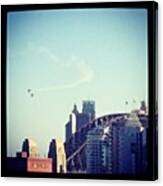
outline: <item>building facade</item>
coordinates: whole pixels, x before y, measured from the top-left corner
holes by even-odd
[[[99,174],[103,172],[102,161],[102,138],[103,130],[100,126],[89,131],[87,135],[86,152],[86,172],[90,174]]]
[[[95,102],[94,101],[86,100],[88,101],[83,101],[82,109],[82,113],[87,114],[88,114],[89,118],[89,123],[90,121],[95,119]]]
[[[57,149],[56,140],[54,139],[53,138],[49,145],[48,158],[51,158],[52,160],[52,172],[55,173],[57,172]]]
[[[147,160],[146,147],[147,143],[146,139],[146,135],[147,128],[143,127],[138,117],[135,113],[131,113],[128,119],[122,118],[119,120],[113,122],[108,126],[96,127],[87,133],[87,144],[86,153],[87,173],[97,173],[95,174],[101,173],[106,174],[104,173],[115,174],[145,174],[147,167]]]

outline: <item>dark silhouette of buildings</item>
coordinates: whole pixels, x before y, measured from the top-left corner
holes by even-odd
[[[7,157],[6,163],[6,169],[8,172],[9,173],[14,174],[12,173],[27,174],[28,172],[43,173],[51,173],[54,171],[52,170],[54,165],[56,166],[54,155],[52,152],[57,152],[52,150],[54,149],[51,146],[51,150],[48,155],[49,155],[49,158],[41,158],[38,156],[37,147],[36,143],[33,140],[29,139],[26,138],[23,142],[22,147],[22,151],[16,153],[16,157]],[[53,145],[54,144],[50,145],[53,146]],[[54,164],[53,162],[54,160]],[[53,141],[52,142],[53,144]]]
[[[89,115],[86,113],[80,113],[76,114],[76,131],[79,131],[85,124],[89,123]]]
[[[65,137],[66,141],[69,141],[72,135],[72,115],[70,114],[69,120],[66,125],[65,128],[66,128]]]
[[[23,158],[18,156],[19,157],[7,157],[6,162],[6,169],[8,173],[21,173],[19,174],[23,173],[21,174],[27,173],[27,158]]]
[[[57,171],[57,149],[56,140],[54,139],[53,138],[51,142],[50,142],[48,154],[48,158],[52,158],[52,167],[53,173],[56,173]]]
[[[31,139],[27,139],[27,138],[23,141],[22,148],[22,152],[26,152],[27,153],[27,157],[37,157],[38,155],[38,150],[36,142]]]
[[[90,122],[95,118],[95,102],[93,101],[83,101],[82,110],[82,112],[79,112],[76,104],[74,104],[74,106],[71,115],[70,113],[69,121],[66,123],[65,128],[65,143],[64,143],[66,154],[66,158],[68,157],[78,148],[82,141],[83,137],[81,132],[82,128]]]
[[[91,120],[95,119],[95,102],[93,101],[83,101],[82,110],[82,112],[79,112],[77,108],[77,106],[75,103],[72,111],[72,113],[70,115],[69,120],[66,124],[65,129],[66,133],[65,131],[65,141],[68,142],[73,134],[75,132],[80,130],[84,125],[88,124]],[[74,116],[75,117],[73,122],[72,116],[73,117]],[[73,131],[73,128],[75,128],[75,131]]]
[[[72,114],[73,112],[76,116],[79,112],[77,108],[77,105],[75,103],[72,111]]]
[[[146,170],[147,159],[146,154],[146,131],[147,129],[142,126],[136,113],[131,113],[127,119],[122,118],[114,121],[110,126],[98,126],[94,128],[87,133],[87,145],[86,150],[87,168],[86,173],[99,173],[122,174],[145,174]]]
[[[82,112],[78,112],[77,105],[74,105],[72,112],[70,115],[69,120],[66,124],[65,128],[66,130],[64,148],[62,143],[55,139],[52,139],[49,145],[48,158],[39,158],[38,155],[36,143],[32,140],[27,138],[23,141],[22,150],[21,152],[17,152],[16,157],[12,158],[12,157],[7,158],[7,169],[11,172],[38,172],[61,173],[77,173],[100,174],[116,174],[123,175],[121,174],[134,175],[138,174],[146,175],[148,167],[147,152],[148,114],[147,115],[145,102],[142,102],[139,110],[135,110],[130,113],[115,114],[107,115],[97,118],[95,118],[95,103],[91,101],[84,101],[83,104]]]
[[[132,175],[141,174],[146,174],[147,172],[148,161],[147,156],[147,145],[148,117],[144,103],[142,103],[140,110],[135,110],[130,113],[115,114],[107,115],[89,121],[85,120],[85,124],[78,120],[78,117],[80,117],[84,120],[83,114],[88,114],[87,106],[86,102],[81,114],[77,109],[77,106],[74,106],[73,113],[76,117],[76,130],[74,133],[68,132],[68,128],[71,122],[66,124],[66,131],[69,137],[65,142],[65,147],[67,162],[67,172],[71,173],[75,173],[106,174],[134,174]],[[143,108],[145,112],[140,112]]]
[[[93,174],[99,174],[103,173],[103,166],[102,168],[103,160],[103,155],[104,155],[102,151],[102,140],[103,128],[99,126],[100,127],[93,128],[92,130],[88,131],[87,136],[86,154],[86,173]]]
[[[22,148],[22,152],[26,152],[27,153],[27,157],[29,157],[30,150],[29,149],[29,141],[30,140],[26,139],[23,141]]]

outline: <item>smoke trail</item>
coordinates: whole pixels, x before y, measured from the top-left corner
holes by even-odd
[[[62,68],[66,68],[68,66],[73,68],[79,72],[79,79],[72,82],[60,85],[53,85],[49,87],[41,88],[37,88],[36,87],[35,92],[54,91],[66,89],[71,89],[81,85],[85,83],[91,82],[93,78],[94,74],[93,70],[88,65],[88,64],[83,61],[78,59],[79,58],[73,57],[72,58],[72,59],[66,62],[62,63],[58,60],[58,59],[51,51],[44,47],[39,47],[38,50],[39,53],[43,53],[47,55],[52,61],[53,62],[57,64],[55,65],[61,65]]]
[[[86,69],[84,70],[85,69],[80,69],[80,72],[79,72],[81,75],[79,79],[74,82],[61,85],[54,85],[50,87],[45,88],[41,88],[35,90],[40,92],[44,91],[48,91],[57,90],[69,89],[74,88],[85,83],[86,83],[90,82],[93,78],[93,71],[90,69],[88,67],[86,71]]]

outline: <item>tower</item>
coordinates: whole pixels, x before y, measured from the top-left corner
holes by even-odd
[[[77,105],[75,103],[72,111],[72,113],[76,114],[75,115],[79,113],[77,107]]]
[[[57,171],[57,153],[56,140],[54,139],[53,138],[51,142],[50,142],[48,154],[48,158],[52,158],[52,162],[53,160],[52,165],[52,169],[53,173],[56,173]]]
[[[66,124],[65,129],[66,133],[65,131],[65,140],[67,143],[70,139],[72,135],[72,114],[70,114],[69,120]]]
[[[27,153],[27,157],[29,157],[29,140],[27,138],[23,141],[22,148],[22,152],[26,152]]]
[[[95,102],[93,101],[86,100],[88,101],[83,101],[82,109],[82,113],[90,115],[89,116],[89,121],[93,120],[94,118],[95,120]]]
[[[22,152],[26,152],[28,157],[37,157],[38,155],[38,149],[37,145],[35,141],[31,139],[27,139],[27,137],[23,142],[22,148]]]
[[[86,163],[87,167],[86,169],[87,173],[96,174],[100,173],[99,174],[103,172],[102,169],[102,140],[103,129],[100,127],[96,127],[88,132],[87,137],[86,144],[87,142],[86,149]]]

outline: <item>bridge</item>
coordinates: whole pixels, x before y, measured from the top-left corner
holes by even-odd
[[[87,132],[98,126],[106,127],[110,125],[115,122],[123,120],[128,118],[129,114],[127,113],[119,113],[117,114],[111,114],[102,116],[95,119],[90,122],[85,124],[82,128],[74,133],[69,140],[70,141],[65,142],[66,157],[67,165],[67,172],[80,173],[86,173],[86,156],[85,152],[87,143],[86,142]]]

